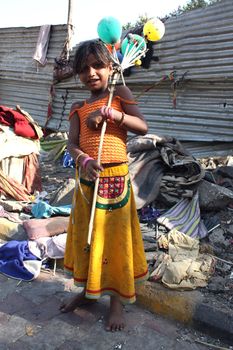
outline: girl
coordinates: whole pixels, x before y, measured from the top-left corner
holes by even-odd
[[[72,311],[79,306],[95,301],[103,295],[110,295],[110,311],[106,329],[116,331],[124,328],[123,303],[132,303],[136,300],[134,282],[146,280],[148,276],[148,269],[145,257],[141,232],[128,171],[126,145],[127,131],[143,135],[147,133],[147,123],[133,99],[131,91],[125,86],[117,86],[114,92],[111,108],[106,107],[109,95],[108,87],[110,78],[113,72],[112,58],[108,50],[102,42],[98,40],[82,42],[75,53],[74,62],[74,74],[78,74],[80,80],[90,91],[90,98],[82,102],[78,102],[72,105],[70,115],[70,126],[68,144],[68,150],[76,161],[79,184],[79,188],[75,190],[72,213],[70,218],[64,263],[65,270],[73,276],[75,284],[85,287],[83,292],[61,306],[61,312],[67,312]],[[91,245],[89,251],[86,247],[94,184],[96,177],[100,177]],[[101,128],[104,120],[108,121],[101,156],[101,166],[97,162]]]

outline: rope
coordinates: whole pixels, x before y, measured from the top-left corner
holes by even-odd
[[[49,97],[49,101],[48,105],[47,116],[44,126],[44,128],[46,128],[48,123],[52,116],[52,109],[53,99],[55,95],[55,91],[54,84],[51,84],[50,88]]]
[[[185,80],[185,76],[187,75],[188,71],[187,71],[179,78],[177,78],[177,76],[176,71],[172,71],[167,75],[163,75],[161,79],[150,86],[135,96],[135,100],[137,100],[146,93],[157,86],[163,82],[168,80],[172,82],[171,87],[173,91],[173,107],[176,108],[177,96],[177,88],[180,84],[182,82]]]
[[[59,131],[62,123],[65,117],[65,112],[67,103],[67,99],[69,94],[69,90],[67,88],[65,91],[65,95],[62,95],[63,103],[61,115],[60,121],[58,126],[57,131]]]

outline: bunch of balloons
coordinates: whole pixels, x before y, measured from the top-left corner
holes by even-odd
[[[114,50],[117,54],[117,57],[121,64],[122,69],[125,69],[133,65],[140,65],[141,63],[140,58],[144,56],[146,52],[147,42],[150,41],[155,42],[159,40],[163,37],[165,32],[165,28],[164,23],[160,19],[156,18],[150,20],[145,23],[143,27],[143,36],[135,34],[129,33],[121,43],[122,28],[121,24],[116,18],[112,17],[104,17],[98,24],[97,28],[97,32],[100,38],[106,45],[112,54]]]

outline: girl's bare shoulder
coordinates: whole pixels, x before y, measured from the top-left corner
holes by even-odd
[[[123,85],[117,85],[115,91],[115,95],[127,100],[133,100],[133,95],[131,91],[127,86]]]
[[[79,102],[75,101],[77,102],[72,103],[70,110],[70,112],[76,111],[75,110],[80,108],[84,105],[84,101],[80,102]]]

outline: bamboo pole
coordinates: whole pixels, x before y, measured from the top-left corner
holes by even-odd
[[[67,24],[69,25],[73,25],[73,21],[72,17],[73,13],[73,0],[68,0],[68,9]]]
[[[71,40],[73,33],[73,4],[74,4],[73,0],[68,0],[68,7],[67,24],[67,32],[66,47],[67,57],[65,58],[69,59],[69,56],[71,48]]]

